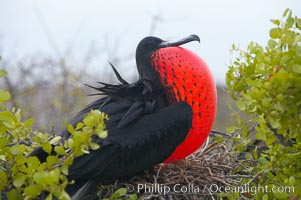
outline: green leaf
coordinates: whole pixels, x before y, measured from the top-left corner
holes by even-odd
[[[301,19],[300,19],[296,17],[295,22],[296,20],[296,26],[300,31],[301,29]]]
[[[248,127],[244,127],[243,131],[242,132],[242,136],[246,138],[249,136],[249,132]]]
[[[138,198],[137,194],[130,194],[129,197],[130,200],[137,200]]]
[[[3,69],[0,69],[0,78],[1,78],[7,75],[7,71]]]
[[[281,120],[273,118],[272,118],[268,118],[270,119],[268,120],[270,124],[272,127],[272,128],[276,129],[280,127],[281,125],[279,121]]]
[[[258,162],[264,165],[270,162],[264,157],[260,157],[258,160]]]
[[[20,175],[19,175],[15,177],[14,176],[13,185],[18,188],[19,188],[24,184],[27,177],[26,175],[22,174]]]
[[[111,196],[111,198],[116,198],[121,197],[127,194],[125,193],[127,192],[125,188],[120,188],[114,192]]]
[[[266,141],[266,145],[270,145],[274,143],[276,139],[276,137],[274,135],[270,134],[268,134],[267,137]]]
[[[276,47],[277,46],[277,42],[275,40],[271,39],[268,41],[268,45],[271,49]]]
[[[2,90],[0,90],[0,103],[3,102],[9,101],[11,97],[9,92]]]
[[[66,161],[62,164],[61,169],[63,174],[68,175],[69,167],[68,162]]]
[[[126,195],[127,190],[124,188],[119,188],[116,192],[117,194],[118,192],[120,196],[122,196]]]
[[[0,161],[7,161],[6,156],[4,155],[0,155]]]
[[[287,24],[286,24],[288,28],[292,28],[292,26],[293,26],[295,21],[294,18],[290,17],[288,17],[287,20]]]
[[[281,29],[279,28],[272,28],[270,31],[270,37],[274,39],[280,38],[281,36]]]
[[[22,118],[21,114],[21,110],[20,109],[16,109],[18,110],[15,112],[15,117],[17,121],[17,122],[21,122],[21,118]]]
[[[296,55],[299,57],[301,57],[301,45],[297,45],[296,48]]]
[[[2,191],[8,184],[8,179],[7,175],[4,171],[0,169],[0,184],[1,182],[0,187],[0,191]]]
[[[261,98],[261,102],[263,106],[269,108],[270,107],[272,103],[272,99],[270,98],[263,98],[262,100]]]
[[[24,126],[28,128],[32,126],[34,123],[34,119],[30,118],[32,119],[28,119],[24,122]]]
[[[58,184],[60,176],[60,168],[56,168],[52,170],[47,174],[46,173],[45,182],[50,186],[56,186]]]
[[[59,198],[59,199],[64,200],[71,200],[71,198],[67,192],[63,190]]]
[[[237,127],[235,126],[230,126],[232,127],[228,127],[226,130],[227,133],[234,133],[237,129]]]
[[[60,155],[66,155],[67,154],[66,151],[62,145],[58,145],[60,146],[55,146],[54,149],[55,152]]]
[[[236,105],[240,110],[244,111],[246,108],[245,102],[241,100],[238,100],[236,104]]]
[[[301,74],[301,65],[299,64],[295,64],[293,67],[293,71],[296,73]]]
[[[49,168],[51,168],[55,165],[59,163],[59,159],[55,156],[48,156],[47,159],[47,164]]]
[[[257,140],[261,140],[265,141],[266,139],[267,138],[265,133],[263,132],[260,132],[256,133],[255,137]]]
[[[269,199],[268,194],[264,194],[262,197],[262,200],[268,200]]]
[[[90,152],[90,151],[83,147],[81,149],[81,153],[85,154],[89,154]]]
[[[97,134],[99,138],[104,139],[108,136],[108,131],[106,130],[102,130],[104,131],[101,131],[97,133],[95,134]]]
[[[24,189],[25,196],[26,195],[30,197],[30,198],[34,198],[38,197],[38,196],[41,192],[41,190],[39,186],[35,185],[31,185],[29,186]]]
[[[23,198],[19,191],[15,189],[10,189],[12,190],[8,191],[7,195],[8,199],[9,200],[23,200]]]
[[[284,99],[284,95],[282,94],[278,94],[277,97],[276,97],[279,102],[282,102]]]
[[[280,20],[276,19],[278,20],[272,20],[274,19],[270,20],[272,23],[278,26],[280,25]]]
[[[21,152],[20,149],[20,145],[19,144],[15,144],[17,145],[13,145],[10,149],[10,152],[14,155],[16,155],[20,153]]]
[[[0,137],[0,149],[7,145],[8,139],[4,137]]]
[[[289,195],[287,193],[283,192],[275,192],[274,195],[277,199],[288,199]]]
[[[51,154],[52,149],[52,145],[48,142],[47,142],[43,144],[42,147],[42,148],[46,153]]]
[[[46,198],[45,200],[53,200],[53,195],[50,193]]]
[[[38,166],[39,168],[40,163],[39,159],[35,156],[32,156],[28,158],[26,162],[28,167],[28,171],[30,174],[32,170],[37,170]]]
[[[96,150],[100,148],[100,145],[96,143],[92,142],[89,144],[89,145],[92,150]]]
[[[290,10],[288,7],[284,12],[283,15],[284,18]]]
[[[75,157],[71,156],[67,158],[66,161],[68,164],[68,165],[72,165],[74,158]]]
[[[79,129],[83,128],[84,124],[82,122],[78,122],[80,123],[77,123],[76,128],[76,130],[81,130]]]
[[[221,135],[217,135],[215,136],[214,137],[214,141],[224,141],[224,137],[220,136]]]
[[[67,129],[70,134],[73,134],[75,132],[74,127],[70,124],[68,124]]]
[[[44,172],[38,172],[33,175],[33,179],[38,185],[42,185],[43,184],[44,176]]]
[[[53,145],[57,144],[61,139],[63,137],[59,136],[56,136],[50,140],[49,143]]]
[[[289,185],[291,186],[295,186],[296,184],[296,178],[293,176],[292,175],[289,179]]]
[[[2,111],[4,112],[0,112],[0,121],[7,122],[11,122],[13,120],[12,113],[11,113],[7,111]]]

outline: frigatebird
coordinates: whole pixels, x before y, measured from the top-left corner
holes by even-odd
[[[120,83],[115,85],[100,82],[101,87],[92,87],[105,96],[92,103],[78,113],[70,122],[75,126],[92,110],[97,109],[107,114],[110,118],[106,122],[106,127],[108,131],[108,138],[95,140],[101,147],[97,150],[76,158],[69,169],[68,180],[75,180],[75,184],[69,187],[69,192],[73,193],[87,181],[104,182],[130,177],[159,163],[180,160],[192,153],[203,144],[211,129],[215,117],[216,107],[216,88],[210,70],[204,61],[194,53],[179,46],[192,41],[201,41],[197,35],[191,35],[175,42],[168,42],[156,37],[146,37],[139,44],[136,50],[136,62],[139,75],[138,81],[131,83],[126,82],[112,65],[113,70]],[[34,154],[42,159],[45,154],[37,150]],[[63,134],[63,139],[67,139],[70,135],[66,129]]]

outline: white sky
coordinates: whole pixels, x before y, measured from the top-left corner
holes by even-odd
[[[229,51],[233,43],[237,44],[243,48],[251,41],[255,41],[261,44],[266,44],[268,37],[268,32],[272,25],[269,20],[273,18],[281,18],[283,11],[287,8],[291,8],[294,15],[301,16],[301,0],[295,0],[184,0],[130,0],[126,1],[106,0],[0,0],[0,44],[2,57],[9,58],[16,54],[22,56],[42,52],[49,55],[62,54],[71,46],[76,59],[80,60],[84,50],[94,43],[101,47],[114,45],[118,38],[118,49],[97,58],[94,64],[87,66],[87,70],[93,72],[99,71],[99,67],[96,63],[104,63],[111,59],[113,53],[118,57],[131,56],[131,59],[125,65],[132,68],[121,70],[126,77],[130,77],[130,73],[136,73],[134,55],[137,44],[143,38],[149,35],[153,15],[159,15],[163,20],[157,23],[153,35],[166,40],[181,38],[190,34],[199,34],[202,44],[192,43],[185,46],[194,51],[204,59],[210,67],[218,83],[224,83],[225,75],[231,57]],[[52,44],[45,32],[45,26],[53,41]]]

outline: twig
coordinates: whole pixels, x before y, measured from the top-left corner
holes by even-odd
[[[225,132],[216,130],[211,130],[211,134],[216,135],[220,135],[224,137],[229,138],[231,137],[231,135]]]
[[[249,184],[256,178],[261,175],[264,171],[265,170],[261,170],[261,171],[257,173],[254,177],[247,182],[247,184]]]

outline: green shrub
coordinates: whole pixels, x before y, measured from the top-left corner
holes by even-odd
[[[241,50],[233,45],[233,50],[237,57],[231,65],[227,73],[226,80],[230,95],[236,100],[236,105],[239,110],[235,115],[238,120],[238,126],[232,126],[227,131],[231,133],[236,132],[240,132],[241,137],[240,142],[235,148],[239,151],[244,151],[253,138],[264,142],[267,149],[259,155],[256,148],[248,156],[256,160],[259,164],[253,169],[258,176],[256,184],[267,185],[270,189],[274,186],[294,186],[294,193],[287,192],[275,193],[259,193],[255,195],[255,199],[284,199],[296,197],[301,199],[301,33],[301,19],[296,16],[292,16],[292,11],[288,9],[284,12],[282,20],[270,20],[276,26],[270,30],[270,38],[266,46],[262,46],[254,42],[249,43],[246,51]],[[250,120],[241,120],[239,113],[246,113],[250,115]],[[254,136],[249,131],[250,127],[255,124]]]
[[[71,199],[65,190],[68,184],[72,184],[72,180],[67,180],[68,168],[72,163],[75,157],[80,156],[84,154],[89,153],[90,149],[94,150],[100,148],[98,144],[92,142],[92,136],[96,135],[101,138],[107,137],[107,132],[105,128],[104,120],[108,119],[107,115],[97,110],[91,111],[82,121],[78,123],[76,127],[69,125],[68,129],[71,134],[71,138],[60,144],[61,136],[50,136],[49,134],[31,130],[34,123],[33,119],[22,120],[21,114],[21,110],[16,108],[8,109],[4,103],[10,100],[10,95],[8,91],[0,90],[0,191],[2,195],[7,196],[8,200],[35,199],[44,191],[48,192],[46,199],[49,200],[55,197],[58,199]],[[45,152],[49,154],[45,162],[40,162],[38,158],[34,156],[29,157],[32,151],[40,146]],[[0,69],[0,77],[6,76],[6,71]],[[54,151],[55,155],[50,154]],[[56,146],[53,148],[53,143]]]

